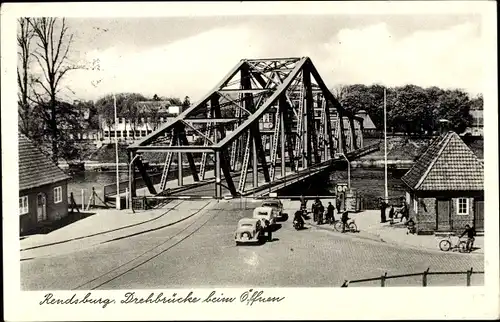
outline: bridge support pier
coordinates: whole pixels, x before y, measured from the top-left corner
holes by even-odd
[[[182,153],[180,152],[178,152],[178,158],[177,156],[178,162],[178,184],[179,186],[183,186],[183,172],[182,157]]]

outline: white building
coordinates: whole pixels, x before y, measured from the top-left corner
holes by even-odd
[[[130,119],[118,115],[118,122],[115,127],[113,120],[111,122],[102,118],[100,120],[100,126],[102,134],[103,143],[113,143],[116,135],[119,141],[129,143],[142,138],[150,134],[157,129],[163,124],[168,122],[173,119],[179,114],[181,110],[180,106],[169,105],[170,103],[166,101],[146,101],[137,103],[139,110],[137,119]]]

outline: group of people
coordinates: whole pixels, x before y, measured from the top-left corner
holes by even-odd
[[[340,218],[343,224],[344,230],[348,220],[348,211],[341,212],[342,203],[341,203],[340,199],[337,199],[335,208],[330,201],[328,203],[325,214],[325,208],[323,204],[319,198],[316,198],[315,202],[312,204],[311,211],[313,214],[313,221],[320,225],[324,224],[324,218],[326,223],[330,225],[334,224],[336,220],[335,221],[334,213],[336,208],[338,214],[342,213],[341,218]],[[301,209],[295,213],[295,220],[303,223],[303,217],[307,215],[307,201],[302,195],[300,199],[301,205]]]
[[[411,224],[411,221],[409,217],[409,211],[408,206],[406,202],[406,200],[402,199],[402,206],[398,211],[401,215],[401,223],[404,219],[406,225]],[[386,210],[389,206],[389,204],[385,202],[385,201],[381,199],[380,201],[381,219],[381,223],[386,223],[387,221],[386,214]],[[391,203],[389,213],[389,220],[392,225],[394,223],[394,219],[397,218],[397,213],[394,207]]]

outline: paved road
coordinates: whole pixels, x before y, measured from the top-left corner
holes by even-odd
[[[23,290],[64,289],[178,288],[191,287],[257,287],[332,287],[339,286],[346,279],[355,279],[379,276],[387,271],[391,275],[425,271],[429,266],[431,270],[464,271],[472,267],[476,270],[484,270],[484,259],[479,255],[429,252],[424,250],[406,249],[349,235],[312,228],[296,232],[291,225],[291,220],[282,223],[282,227],[273,234],[273,241],[260,246],[235,246],[233,235],[238,219],[251,214],[251,204],[247,204],[249,209],[243,211],[239,202],[220,202],[209,210],[193,217],[178,225],[68,254],[21,262],[21,286]],[[428,285],[465,285],[465,276],[429,276]],[[387,285],[420,285],[421,278],[388,280]],[[472,284],[483,284],[482,275],[473,275]],[[379,285],[376,283],[367,283],[362,286]]]

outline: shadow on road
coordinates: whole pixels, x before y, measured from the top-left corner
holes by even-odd
[[[36,234],[48,234],[56,230],[72,224],[78,221],[86,218],[91,216],[95,214],[94,212],[81,212],[77,213],[70,213],[65,217],[58,220],[54,221],[41,222],[38,227],[20,236],[20,239],[23,239],[31,235]]]
[[[276,224],[272,226],[271,225],[270,230],[271,232],[275,232],[282,228],[282,225],[280,224]]]
[[[277,222],[286,222],[288,220],[289,216],[287,213],[282,213],[281,217],[277,218]]]

